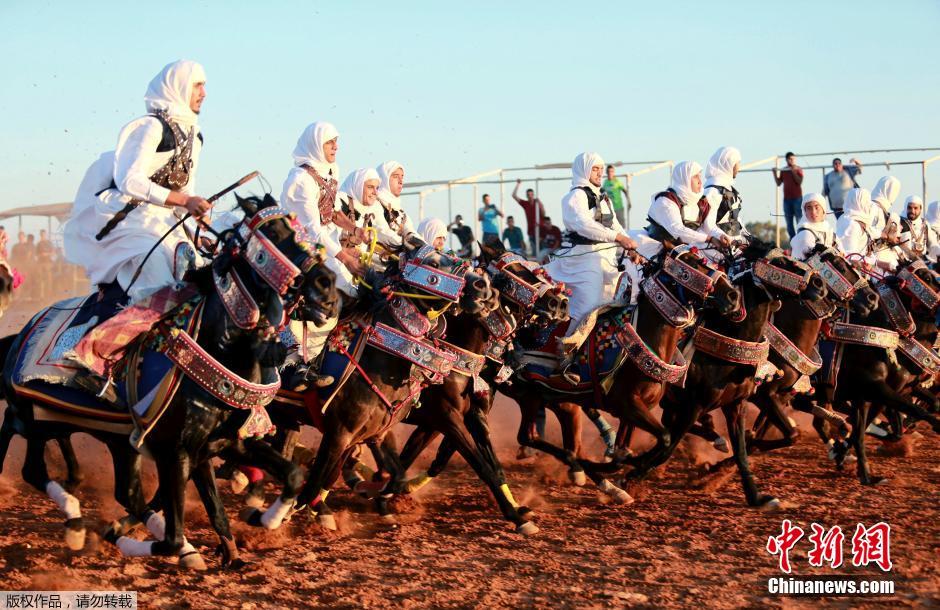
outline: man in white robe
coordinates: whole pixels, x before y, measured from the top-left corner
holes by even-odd
[[[828,248],[836,245],[835,233],[832,226],[826,216],[826,206],[825,197],[818,193],[807,193],[802,200],[802,212],[801,219],[796,228],[796,232],[790,242],[791,253],[794,258],[805,262],[818,244]]]
[[[138,300],[174,281],[174,254],[178,244],[190,242],[183,225],[171,230],[186,212],[199,219],[211,209],[211,203],[195,194],[195,177],[202,145],[198,116],[205,97],[205,73],[201,65],[193,61],[181,60],[168,65],[151,81],[145,96],[147,115],[130,122],[121,130],[115,151],[104,154],[88,169],[76,196],[71,216],[64,228],[64,255],[69,262],[84,266],[93,286],[105,286],[116,281],[132,301]],[[95,237],[113,217],[130,203],[137,204],[121,222],[99,240]],[[160,245],[147,256],[158,241]]]
[[[871,229],[872,211],[871,195],[868,190],[860,188],[853,188],[846,193],[843,205],[843,213],[837,222],[836,233],[837,245],[850,262],[870,267],[875,266],[885,270],[889,269],[889,263],[878,260],[876,256],[872,254],[872,247],[874,240],[880,235]]]
[[[899,264],[899,250],[894,247],[900,242],[900,219],[898,215],[890,210],[900,194],[901,184],[899,180],[892,176],[884,176],[876,184],[871,193],[871,211],[872,217],[870,224],[873,235],[880,236],[885,242],[877,245],[874,254],[878,261],[884,262],[883,268],[893,270]]]
[[[386,212],[386,220],[389,227],[404,237],[416,232],[411,219],[403,209],[400,198],[404,183],[404,167],[396,161],[387,161],[376,168],[381,181],[378,193],[378,200]]]
[[[923,215],[923,200],[917,196],[908,196],[905,201],[905,214],[900,217],[900,246],[911,261],[927,257],[930,261],[935,261],[940,250],[940,244],[934,231],[927,223]]]
[[[570,323],[569,334],[593,310],[611,301],[619,274],[617,258],[621,249],[634,250],[637,244],[626,233],[616,217],[611,203],[608,198],[600,193],[604,161],[597,153],[580,153],[573,162],[571,188],[562,200],[563,221],[567,232],[546,269],[554,280],[565,282],[572,292],[569,301]]]

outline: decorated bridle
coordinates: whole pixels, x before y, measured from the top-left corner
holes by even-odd
[[[802,273],[793,272],[776,266],[770,263],[769,259],[777,258],[784,255],[781,250],[772,250],[766,257],[756,260],[752,267],[752,273],[754,277],[764,284],[772,287],[780,291],[795,295],[802,293],[807,287],[815,271],[808,265],[796,260],[790,260]]]
[[[282,301],[285,314],[278,326],[284,325],[291,310],[298,305],[300,298],[300,288],[306,275],[314,266],[323,262],[323,249],[309,241],[307,233],[294,214],[280,207],[268,207],[260,210],[240,225],[231,246],[233,252],[241,251],[245,261],[252,269],[278,296]],[[256,328],[260,320],[260,309],[252,295],[234,269],[221,274],[213,268],[213,279],[216,290],[227,312],[237,327],[247,330]],[[301,251],[300,261],[293,261],[278,248],[276,244],[261,231],[262,226],[280,219],[286,220],[294,231],[294,239]]]
[[[512,252],[508,252],[503,254],[489,265],[490,273],[499,274],[505,279],[505,284],[501,286],[501,294],[511,301],[525,309],[531,309],[540,297],[551,291],[560,296],[566,291],[563,283],[554,283],[539,264]],[[531,283],[518,274],[513,268],[517,265],[529,271],[536,279],[536,283]]]
[[[940,305],[940,295],[925,281],[916,274],[917,270],[928,269],[926,265],[923,261],[916,261],[897,271],[897,276],[902,282],[902,288],[920,302],[923,306],[932,311]]]
[[[807,262],[825,281],[830,291],[843,301],[847,301],[854,297],[858,290],[868,285],[868,279],[860,273],[858,278],[854,283],[844,275],[829,261],[824,261],[823,256],[828,253],[837,256],[841,256],[838,252],[830,248],[821,253],[814,254]]]
[[[696,249],[686,245],[681,245],[672,249],[666,256],[659,272],[648,276],[641,284],[641,288],[657,311],[671,326],[682,328],[689,326],[695,322],[696,316],[694,309],[686,300],[673,294],[665,285],[660,276],[663,274],[682,289],[688,290],[703,300],[707,299],[714,291],[715,284],[726,275],[722,270],[697,253]],[[693,254],[709,271],[704,272],[678,259],[685,253]]]

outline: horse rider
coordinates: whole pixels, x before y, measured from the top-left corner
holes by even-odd
[[[570,191],[562,198],[562,214],[566,232],[561,245],[545,268],[552,277],[570,287],[569,308],[571,320],[566,337],[571,337],[592,311],[612,301],[619,276],[617,253],[618,249],[635,250],[636,242],[628,236],[616,217],[610,200],[600,189],[605,164],[599,153],[585,152],[576,156],[572,164],[572,178]],[[579,345],[571,342],[568,346],[568,356],[560,363],[563,371],[569,366]]]
[[[335,209],[337,195],[339,169],[336,161],[339,133],[332,123],[318,121],[309,125],[301,135],[293,152],[294,165],[284,183],[280,199],[281,206],[296,214],[312,239],[324,246],[327,256],[326,264],[336,275],[336,287],[349,298],[356,298],[356,289],[353,275],[360,276],[365,272],[355,251],[343,249],[339,241],[341,232],[345,231],[359,241],[365,241],[366,234],[350,217]],[[298,321],[291,322],[290,329],[298,343],[297,351],[289,355],[288,362],[297,365],[290,386],[298,392],[310,386],[329,386],[334,379],[321,375],[309,363],[319,356],[328,337],[338,320],[338,316],[320,327]]]
[[[388,161],[376,167],[381,182],[378,191],[378,200],[384,209],[387,224],[393,230],[405,237],[416,232],[411,219],[403,210],[400,197],[403,189],[404,181],[404,167],[396,161]],[[399,244],[403,240],[399,239]]]
[[[696,161],[684,161],[675,165],[672,171],[669,187],[653,196],[648,213],[649,225],[646,230],[634,233],[639,243],[637,251],[642,256],[649,259],[659,255],[664,248],[669,249],[682,244],[697,247],[705,251],[729,247],[733,241],[728,235],[714,224],[715,208],[703,192],[702,168]]]
[[[117,285],[134,302],[175,281],[174,266],[178,244],[191,242],[184,226],[173,228],[187,212],[197,219],[202,217],[213,207],[207,200],[195,194],[195,180],[203,139],[198,123],[199,114],[206,96],[204,68],[194,61],[181,60],[167,65],[151,80],[144,98],[147,114],[130,122],[122,128],[114,151],[102,154],[87,171],[76,195],[71,216],[64,228],[64,254],[69,262],[84,266],[92,284],[101,287]],[[102,229],[111,221],[120,219],[105,235]]]
[[[895,246],[899,245],[900,219],[896,213],[891,212],[891,208],[900,194],[901,184],[899,180],[892,176],[883,176],[871,191],[872,211],[871,228],[874,235],[880,236],[882,242],[875,246],[875,255],[878,260],[886,263],[885,269],[893,270],[898,265],[900,252]]]
[[[740,222],[738,217],[742,208],[742,198],[733,184],[740,169],[741,153],[736,147],[725,146],[718,149],[710,158],[706,165],[704,194],[709,202],[713,216],[711,221],[720,231],[733,240],[747,234]]]
[[[836,245],[835,231],[827,218],[825,197],[818,193],[807,193],[802,200],[802,214],[801,219],[796,228],[796,232],[790,241],[791,255],[798,260],[805,261],[809,258],[817,245],[821,245],[826,248],[830,248]]]
[[[866,267],[877,267],[883,270],[889,270],[893,269],[890,263],[879,259],[873,253],[876,245],[880,240],[880,234],[872,228],[872,205],[870,192],[866,189],[860,188],[853,188],[847,192],[844,200],[842,216],[838,219],[836,229],[836,240],[839,248],[852,263]]]
[[[911,260],[917,260],[925,257],[932,261],[936,261],[937,255],[940,248],[936,234],[927,222],[923,214],[923,200],[915,194],[906,198],[905,203],[905,213],[900,218],[900,246]]]

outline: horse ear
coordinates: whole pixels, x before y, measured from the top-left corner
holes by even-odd
[[[235,194],[236,202],[240,208],[244,211],[246,218],[253,216],[258,212],[258,205],[249,198],[244,198],[240,197],[236,192]]]
[[[263,203],[262,207],[265,208],[271,207],[275,207],[279,205],[279,202],[269,193],[265,193],[262,203]]]

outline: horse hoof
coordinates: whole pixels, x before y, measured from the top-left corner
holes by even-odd
[[[66,528],[64,538],[66,544],[69,549],[73,551],[79,551],[83,549],[85,544],[86,532],[84,527],[80,529],[76,529]]]
[[[516,532],[521,534],[525,536],[531,536],[536,534],[539,532],[539,528],[531,521],[527,521],[520,524],[516,527]]]
[[[520,506],[517,508],[517,512],[520,517],[530,520],[535,517],[535,511],[530,508],[526,506]]]
[[[758,508],[762,511],[768,512],[772,512],[778,510],[781,506],[781,501],[777,498],[774,497],[762,503]]]
[[[404,488],[404,493],[412,493],[420,489],[432,480],[432,477],[425,471],[405,483]]]
[[[317,520],[320,526],[324,529],[332,531],[336,531],[338,529],[334,515],[330,514],[317,514]]]
[[[393,524],[393,525],[398,523],[398,519],[394,513],[389,513],[387,514],[380,515],[380,519],[387,524]]]
[[[586,474],[582,469],[577,471],[569,471],[568,476],[573,485],[580,487],[586,486]]]
[[[180,568],[188,570],[204,571],[207,570],[207,566],[201,555],[195,550],[180,557],[178,564]]]
[[[261,527],[261,519],[262,511],[258,508],[249,506],[242,509],[239,514],[239,519],[247,524],[258,527]]]
[[[243,494],[250,481],[246,475],[240,471],[235,471],[232,477],[230,484],[233,492],[238,495]]]
[[[247,495],[245,501],[245,506],[260,509],[264,506],[264,498],[260,496],[256,495]]]
[[[623,505],[628,505],[634,503],[634,498],[624,490],[616,487],[615,487],[607,494],[616,504]]]
[[[888,479],[885,477],[873,476],[867,480],[863,480],[862,483],[866,485],[875,486],[882,486],[888,484]]]

